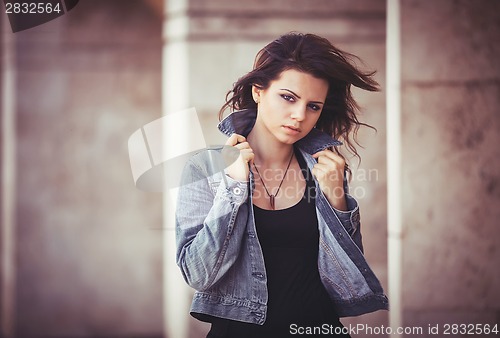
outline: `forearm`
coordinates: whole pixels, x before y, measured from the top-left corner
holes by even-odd
[[[245,200],[246,184],[229,179],[221,181],[215,196],[209,192],[208,184],[205,179],[180,188],[176,216],[177,262],[187,283],[197,290],[201,290],[211,286],[227,272],[237,258],[243,234],[243,227],[236,227],[236,223],[241,224],[247,215]]]
[[[329,191],[329,189],[325,189],[324,193],[329,203],[332,207],[333,208],[340,211],[348,211],[348,208],[346,198],[343,187],[339,187],[337,188]]]

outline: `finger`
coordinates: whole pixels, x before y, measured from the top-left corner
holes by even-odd
[[[341,161],[342,162],[337,161],[325,156],[321,156],[318,160],[318,164],[325,165],[330,169],[328,170],[344,170],[345,168],[345,162]]]
[[[244,155],[249,154],[253,154],[253,150],[249,148],[245,149],[242,149],[240,152],[240,154]]]
[[[321,156],[325,156],[332,159],[337,160],[344,160],[342,156],[339,155],[333,151],[326,149],[323,150],[318,152],[312,155],[313,157],[317,158]]]
[[[339,165],[340,167],[344,167],[345,166],[345,162],[344,158],[337,154],[331,151],[327,150],[323,150],[313,155],[317,155],[318,162],[329,163],[332,161]]]
[[[330,151],[326,149],[319,151],[313,154],[312,156],[315,158],[317,158],[321,156],[326,156],[326,152]]]
[[[329,170],[330,169],[327,165],[318,163],[314,165],[313,169],[315,169],[315,171],[323,173],[327,173]]]
[[[332,165],[330,166],[335,166],[336,162],[330,158],[326,156],[319,156],[318,159],[318,163],[323,164]]]
[[[234,147],[241,150],[246,149],[251,149],[251,148],[248,142],[241,142],[243,143],[239,143],[235,145],[234,146]]]
[[[247,139],[243,136],[235,133],[233,133],[228,139],[226,142],[226,145],[233,146],[237,144],[245,141]]]
[[[243,160],[244,161],[248,163],[252,163],[254,158],[254,154],[252,150],[250,149],[244,149],[242,150],[241,150],[240,154]]]
[[[237,138],[235,134],[233,134],[226,140],[225,145],[232,146],[236,144],[237,142]]]
[[[327,169],[329,168],[327,164],[321,163],[317,163],[313,166],[314,168],[323,169],[321,170]]]
[[[338,170],[341,168],[333,168],[330,166],[323,164],[318,163],[314,165],[313,169],[315,169],[317,179],[318,178],[327,178],[330,180],[339,181],[343,181],[344,175],[344,174],[343,170]]]
[[[249,152],[247,153],[242,153],[242,158],[248,162],[248,161],[253,159],[255,155],[254,154],[253,152]]]
[[[323,178],[325,174],[324,171],[319,168],[315,167],[313,167],[311,171],[312,175],[318,180],[322,179]]]

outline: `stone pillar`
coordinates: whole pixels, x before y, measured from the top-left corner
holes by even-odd
[[[0,214],[0,309],[0,337],[10,338],[15,336],[15,329],[16,313],[15,308],[16,278],[16,215],[16,152],[16,86],[15,37],[10,28],[6,15],[0,19],[1,39],[1,104],[1,118],[0,126],[1,130],[0,151],[0,173],[1,177]]]
[[[162,299],[161,224],[161,195],[150,194],[137,190],[132,179],[127,147],[127,139],[139,127],[161,116],[161,18],[141,0],[90,0],[81,2],[68,14],[40,26],[16,34],[16,59],[15,130],[16,153],[13,160],[16,167],[15,191],[16,285],[15,300],[16,314],[16,337],[52,337],[157,336],[162,334]]]
[[[386,58],[387,70],[386,101],[387,165],[387,174],[390,179],[387,182],[388,226],[388,295],[390,302],[389,325],[394,328],[402,326],[402,303],[401,299],[402,273],[402,186],[401,172],[402,174],[401,145],[402,136],[401,129],[401,39],[400,0],[387,0],[387,30],[386,47],[387,53]],[[394,338],[403,337],[398,333],[391,333],[389,337]]]
[[[498,267],[500,260],[499,238],[500,200],[500,150],[500,116],[498,112],[500,104],[500,46],[498,42],[500,35],[500,2],[487,0],[469,1],[422,1],[406,0],[401,2],[402,71],[403,133],[403,288],[404,322],[406,326],[423,326],[425,337],[428,325],[440,324],[440,336],[446,324],[471,324],[500,323],[500,271]]]

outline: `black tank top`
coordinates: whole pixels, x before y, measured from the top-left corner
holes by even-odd
[[[266,269],[268,293],[268,308],[265,325],[258,325],[223,319],[215,319],[212,325],[212,329],[207,337],[212,338],[218,337],[245,338],[275,338],[293,336],[294,327],[309,327],[326,325],[333,328],[342,326],[334,309],[328,295],[321,282],[317,266],[319,242],[319,235],[315,204],[315,184],[300,152],[296,149],[295,154],[307,183],[304,195],[298,203],[291,207],[279,210],[266,210],[253,205],[258,238],[262,248]]]

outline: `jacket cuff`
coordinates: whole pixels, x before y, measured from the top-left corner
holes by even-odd
[[[359,211],[359,207],[357,201],[353,197],[348,194],[345,194],[346,202],[348,211],[342,211],[337,209],[332,206],[332,208],[344,227],[349,230],[348,231],[351,235],[356,232],[359,228],[360,218]]]
[[[248,181],[241,181],[235,180],[229,176],[223,173],[223,178],[219,185],[218,190],[216,196],[228,201],[237,204],[235,205],[240,205],[244,203],[247,199],[248,195]]]

